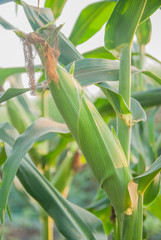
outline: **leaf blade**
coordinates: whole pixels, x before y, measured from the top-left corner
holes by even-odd
[[[41,136],[44,135],[49,132],[54,132],[67,133],[68,131],[65,124],[62,124],[54,122],[50,120],[44,119],[39,119],[32,124],[16,141],[14,146],[12,150],[12,154],[9,157],[5,163],[4,168],[2,183],[2,185],[0,191],[0,217],[2,222],[3,222],[4,212],[5,210],[8,197],[12,183],[17,170],[22,159],[36,140]],[[33,138],[29,138],[32,133]],[[7,185],[7,189],[6,191],[6,187]]]
[[[115,6],[116,2],[108,1],[100,1],[102,2],[98,2],[91,4],[84,9],[83,9],[78,18],[74,26],[70,36],[69,38],[70,40],[75,46],[83,43],[93,36],[96,32],[100,30],[103,25],[107,22]]]

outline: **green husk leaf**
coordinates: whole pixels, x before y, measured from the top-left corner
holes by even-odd
[[[20,163],[22,159],[31,147],[33,143],[37,141],[39,137],[48,133],[49,132],[56,132],[65,133],[69,132],[65,124],[62,124],[54,122],[50,120],[44,119],[43,118],[36,121],[19,137],[16,141],[12,150],[12,153],[8,158],[4,165],[2,184],[0,191],[0,216],[2,223],[3,221],[4,215],[8,198],[9,193],[12,185],[13,180],[15,176]],[[32,138],[30,137],[32,134]]]
[[[39,173],[37,169],[31,161],[27,154],[22,161],[20,165],[18,170],[17,175],[20,181],[26,190],[41,206],[53,219],[58,229],[66,239],[76,240],[79,238],[86,239],[103,240],[107,239],[103,229],[102,222],[97,218],[93,215],[81,208],[71,203],[62,197],[56,189],[48,182],[46,178]],[[11,149],[13,146],[16,137],[18,137],[18,133],[16,131],[12,126],[7,123],[0,125],[0,130],[2,134],[0,136],[1,139],[11,146],[9,149],[7,146],[7,150],[8,158],[12,154]]]
[[[83,43],[93,36],[95,33],[99,31],[102,27],[108,20],[116,4],[116,1],[99,1],[101,2],[92,3],[82,10],[74,26],[71,34],[69,38],[70,40],[75,46]]]
[[[130,175],[128,172],[128,167],[120,144],[118,139],[112,133],[98,113],[94,106],[86,99],[82,97],[82,102],[80,107],[79,118],[78,123],[79,145],[84,155],[94,174],[101,186],[106,192],[116,212],[119,213],[128,207],[129,202],[125,202],[128,198],[127,190],[125,182],[129,179]],[[99,160],[99,167],[98,164],[98,158]],[[127,199],[124,199],[126,195]]]

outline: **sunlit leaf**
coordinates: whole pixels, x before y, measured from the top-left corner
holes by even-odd
[[[92,50],[88,52],[83,53],[83,56],[86,58],[97,58],[108,59],[113,60],[117,59],[112,55],[112,53],[108,51],[108,50],[103,47],[99,47],[99,48]]]
[[[52,11],[55,19],[57,19],[60,15],[67,0],[46,0],[45,3],[45,7],[50,8],[51,8]]]
[[[141,0],[143,1],[137,0],[133,1],[129,0],[120,0],[117,4],[108,22],[107,23],[105,31],[105,47],[110,50],[115,49],[119,50],[121,48],[126,44],[131,44],[134,35],[138,24],[141,18],[144,9],[146,4],[146,0]]]
[[[161,0],[147,0],[147,1],[142,17],[140,22],[143,22],[144,21],[152,15],[161,5]]]
[[[86,9],[83,9],[78,18],[75,24],[71,34],[69,38],[71,42],[75,45],[78,45],[86,41],[93,36],[96,32],[100,30],[103,25],[107,22],[116,4],[116,1],[102,1],[94,3],[93,3],[85,8]]]

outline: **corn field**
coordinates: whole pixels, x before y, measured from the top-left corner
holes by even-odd
[[[0,171],[1,175],[0,202],[1,240],[4,236],[3,231],[5,227],[5,215],[13,216],[8,202],[12,185],[17,183],[14,180],[16,176],[31,200],[33,198],[40,209],[40,216],[42,220],[41,240],[55,240],[53,230],[55,226],[63,239],[74,240],[143,240],[154,240],[145,226],[149,214],[161,221],[161,197],[160,190],[161,148],[161,73],[145,66],[148,58],[159,65],[161,62],[146,52],[146,45],[151,41],[152,28],[150,16],[161,7],[161,0],[110,0],[94,2],[82,10],[68,39],[62,32],[63,24],[58,25],[57,21],[62,12],[67,0],[46,0],[43,8],[39,7],[39,1],[36,8],[21,0],[14,1],[1,0],[0,4],[14,2],[15,6],[24,9],[24,13],[33,31],[28,33],[15,27],[6,19],[0,18],[0,25],[7,30],[15,33],[24,54],[25,66],[5,68],[0,68],[0,83],[1,87],[0,98],[0,117]],[[100,186],[91,204],[83,208],[74,204],[67,199],[73,178],[86,163]],[[77,46],[87,41],[99,31],[105,25],[104,36],[104,46],[83,53],[79,52]],[[95,85],[100,92],[92,99],[87,87]],[[29,85],[26,89],[23,85],[23,73],[27,73]],[[41,65],[34,64],[35,54],[39,57]],[[7,81],[10,86],[5,90],[4,86]],[[35,76],[36,72],[40,74],[38,80]],[[159,229],[157,233],[161,233]]]

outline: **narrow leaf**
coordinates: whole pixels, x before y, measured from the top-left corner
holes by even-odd
[[[67,0],[46,0],[45,3],[45,7],[50,8],[52,11],[55,19],[57,19],[60,15],[62,11]]]
[[[42,27],[47,24],[54,21],[53,16],[51,9],[44,8],[40,8],[40,12],[38,16],[37,9],[33,7],[28,5],[22,1],[21,1],[27,18],[30,24],[34,31],[38,30],[37,29]],[[59,49],[61,53],[59,60],[63,65],[66,65],[75,60],[82,59],[83,57],[77,50],[74,46],[65,36],[65,35],[60,32],[59,32],[58,36],[59,40]]]
[[[71,203],[63,198],[54,187],[52,187],[50,183],[42,176],[32,164],[27,162],[28,161],[23,161],[19,168],[17,175],[27,192],[36,200],[37,200],[47,213],[53,218],[56,225],[61,234],[67,239],[73,240],[84,239],[102,240],[106,240],[107,237],[104,232],[103,226],[101,221],[93,215],[85,210]]]
[[[108,81],[118,81],[119,79],[119,73],[120,65],[119,61],[115,61],[106,59],[102,59],[86,58],[88,59],[83,59],[76,61],[75,62],[75,67],[74,76],[79,83],[83,86],[87,86],[98,83]],[[139,72],[140,71],[136,68],[132,66],[131,69],[132,74],[135,74]],[[71,66],[71,63],[66,66],[68,72]]]
[[[141,73],[149,77],[154,80],[156,80],[154,81],[161,85],[161,78],[157,76],[151,72],[149,71],[143,71],[145,70],[141,71]]]
[[[0,3],[0,5],[3,4],[10,2],[16,1],[14,0],[1,0]]]
[[[156,176],[161,170],[161,155],[151,166],[145,173],[139,176],[134,178],[133,181],[138,184],[138,191],[143,192],[146,190],[146,189],[150,184]]]
[[[112,53],[108,51],[108,50],[103,47],[99,47],[99,48],[92,50],[88,52],[83,53],[83,56],[86,58],[100,58],[105,59],[116,60],[116,59],[112,54]]]
[[[132,98],[131,99],[131,110],[128,108],[123,98],[115,89],[111,88],[110,84],[106,82],[98,84],[98,85],[102,90],[110,103],[117,114],[125,123],[127,125],[131,127],[134,123],[141,121],[145,121],[146,119],[146,114],[139,102]]]
[[[27,154],[22,161],[20,165],[18,170],[17,175],[20,181],[26,190],[41,206],[54,220],[56,225],[58,229],[66,239],[76,240],[80,238],[84,239],[105,240],[106,236],[103,229],[102,222],[92,214],[77,206],[64,199],[54,187],[39,173],[37,169],[31,161]],[[0,131],[1,133],[0,137],[3,141],[7,142],[11,147],[7,149],[8,158],[12,154],[11,149],[18,134],[12,126],[7,123],[7,124],[0,125]]]
[[[30,88],[24,88],[20,89],[14,88],[9,88],[9,89],[4,92],[5,93],[0,92],[0,103],[4,102],[15,97],[24,93],[30,91]]]
[[[119,50],[121,48],[126,44],[131,44],[134,35],[138,24],[140,20],[145,7],[146,3],[147,0],[141,0],[143,1],[137,0],[133,1],[129,0],[120,0],[117,4],[108,22],[107,23],[105,31],[105,47],[110,50],[115,49]]]
[[[0,85],[3,85],[7,77],[8,77],[15,74],[22,73],[26,72],[26,68],[24,67],[15,67],[13,68],[0,68]],[[36,72],[41,71],[41,66],[35,66],[35,70]]]
[[[22,159],[31,147],[38,139],[40,137],[50,132],[68,133],[68,130],[66,126],[66,125],[54,122],[50,120],[44,119],[39,119],[32,124],[16,141],[12,150],[12,154],[9,157],[5,163],[4,168],[3,174],[2,185],[0,191],[0,217],[2,222],[3,222],[4,214],[8,198],[9,193],[12,185],[13,180],[15,176],[20,163]],[[32,134],[32,138],[30,137]]]
[[[139,25],[136,32],[137,40],[140,45],[145,45],[149,42],[150,42],[152,30],[152,27],[150,19],[147,19],[147,20]]]
[[[69,38],[71,42],[75,45],[78,45],[86,41],[90,38],[97,32],[101,29],[103,25],[107,22],[116,4],[116,1],[101,1],[92,4],[83,9],[78,18],[75,24],[71,34]]]
[[[159,195],[156,199],[152,204],[152,205],[149,206],[148,209],[152,214],[160,220],[161,220],[161,211],[158,211],[159,208],[160,210],[161,202],[161,195]]]
[[[142,22],[143,22],[153,14],[161,5],[161,0],[147,0],[147,2],[142,16],[141,21]]]
[[[160,177],[158,174],[148,187],[145,191],[144,194],[143,202],[144,206],[147,206],[153,203],[153,202],[157,197],[160,191]]]
[[[16,28],[9,23],[1,17],[0,18],[0,25],[1,25],[6,29],[11,30],[15,30]]]

